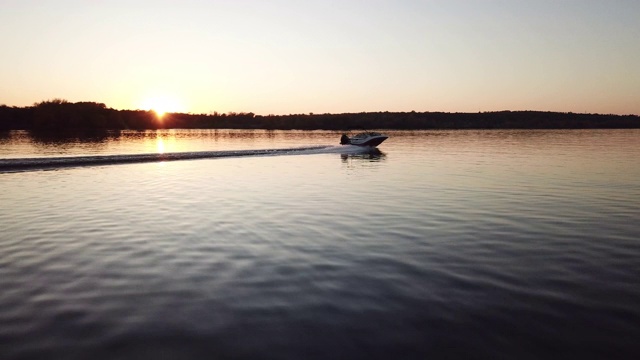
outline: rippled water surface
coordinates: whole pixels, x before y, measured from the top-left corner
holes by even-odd
[[[336,146],[340,133],[317,131],[178,131],[126,132],[83,138],[34,138],[18,131],[0,136],[0,159],[87,157],[158,153],[190,153],[290,149],[270,154],[255,152],[188,160],[139,163],[86,164],[0,172],[0,359],[32,359],[246,358],[250,359],[407,358],[638,358],[640,347],[640,130],[560,131],[456,131],[392,132],[376,153]]]

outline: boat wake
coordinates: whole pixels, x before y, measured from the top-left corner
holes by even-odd
[[[296,155],[326,154],[331,153],[352,155],[369,152],[371,148],[350,145],[342,146],[323,145],[318,146],[287,148],[248,150],[212,151],[159,153],[115,155],[103,155],[60,157],[22,158],[0,159],[0,172],[11,172],[26,171],[49,170],[61,168],[139,163],[186,160],[238,157]]]

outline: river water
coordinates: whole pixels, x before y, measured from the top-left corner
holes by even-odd
[[[392,131],[377,152],[337,145],[340,133],[325,131],[168,130],[140,132],[128,131],[77,138],[32,137],[23,131],[0,135],[0,273],[0,359],[127,359],[150,358],[345,359],[504,358],[638,358],[640,351],[640,130],[484,131]],[[148,162],[123,162],[121,154],[134,159],[142,154],[168,154]],[[40,163],[27,169],[13,166],[27,158]],[[198,157],[175,161],[177,154],[193,154]],[[76,162],[78,156],[94,160]]]

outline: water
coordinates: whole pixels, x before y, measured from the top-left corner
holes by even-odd
[[[173,153],[209,154],[202,159],[140,163],[76,164],[0,172],[0,359],[266,358],[271,359],[382,358],[637,358],[640,352],[640,130],[514,131],[446,131],[392,132],[379,153],[336,147],[340,133],[319,131],[177,131],[125,132],[88,138],[41,139],[17,131],[0,137],[0,158],[9,160]],[[288,149],[270,154],[250,151]]]

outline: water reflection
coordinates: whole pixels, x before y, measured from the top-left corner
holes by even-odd
[[[355,159],[374,162],[384,160],[387,155],[381,151],[377,148],[373,148],[365,152],[355,153],[349,153],[341,154],[341,158],[343,162],[347,162],[351,159]]]
[[[0,131],[0,143],[5,142],[10,140],[12,136],[12,131]]]
[[[156,139],[157,151],[157,153],[163,154],[165,151],[164,141],[163,141],[162,137],[158,136]]]
[[[116,141],[122,136],[119,130],[79,130],[77,131],[51,132],[35,131],[28,131],[26,137],[35,149],[36,154],[59,156],[57,155],[65,155],[72,152],[83,153],[97,153],[105,151],[111,142]],[[20,141],[20,139],[15,140]]]
[[[357,148],[330,149],[307,156],[263,156],[169,163],[162,166],[143,164],[33,173],[0,174],[0,222],[3,226],[0,244],[0,318],[1,358],[133,358],[137,357],[194,358],[384,358],[396,353],[411,358],[550,358],[562,351],[579,358],[638,353],[640,308],[638,224],[640,197],[639,130],[580,134],[556,132],[519,143],[509,140],[509,132],[465,132],[396,134],[378,150],[355,154]],[[191,151],[266,149],[334,144],[339,136],[328,132],[274,132],[276,141],[217,138],[198,132],[176,131],[181,148]],[[141,154],[160,140],[170,152],[170,131],[156,132],[123,132],[123,138],[148,133],[144,140],[120,140],[107,151],[117,154]],[[25,158],[33,155],[31,143],[1,147]]]
[[[118,130],[83,130],[79,131],[52,132],[32,131],[27,132],[33,143],[44,145],[55,145],[73,143],[85,143],[89,144],[94,143],[104,143],[110,141],[116,140],[121,136],[121,132]]]
[[[371,165],[381,162],[386,160],[386,154],[376,148],[370,150],[365,152],[346,154],[341,154],[340,156],[342,164],[347,168],[352,169],[356,167]]]

